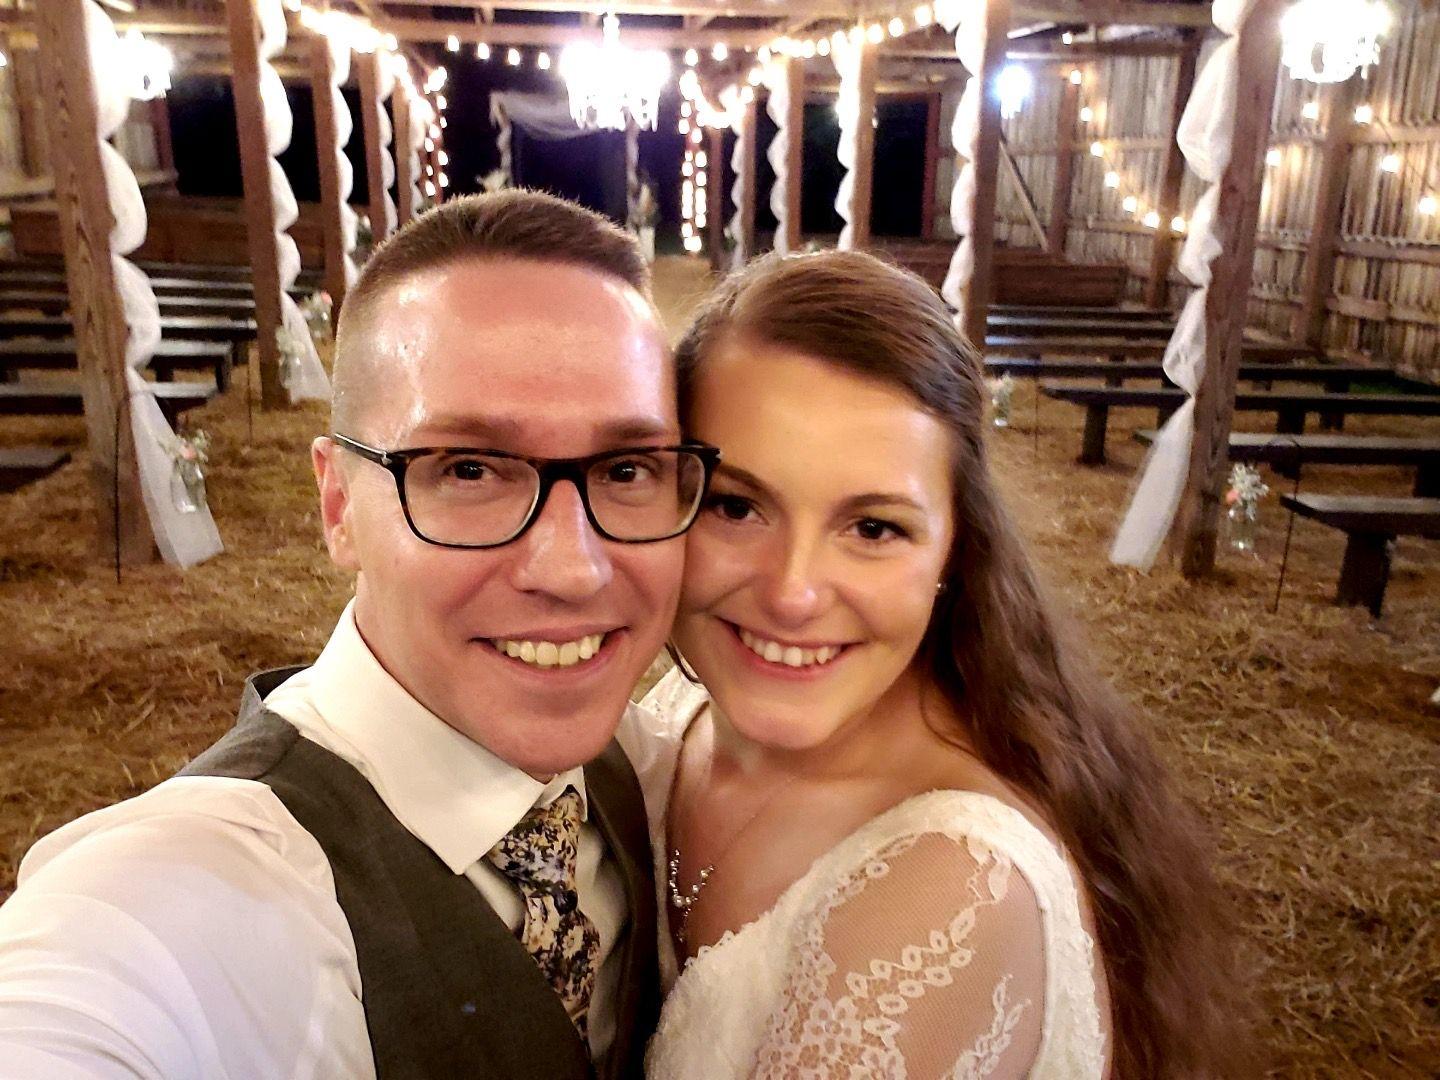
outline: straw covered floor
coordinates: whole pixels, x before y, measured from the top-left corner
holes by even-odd
[[[1288,575],[1278,612],[1271,612],[1286,523],[1276,497],[1290,483],[1269,473],[1259,559],[1223,555],[1216,579],[1190,586],[1169,565],[1148,576],[1109,567],[1104,552],[1143,451],[1128,435],[1155,420],[1148,410],[1113,415],[1108,467],[1075,466],[1082,411],[1046,399],[1036,440],[1032,390],[1017,388],[1013,427],[992,438],[995,468],[1044,575],[1087,631],[1102,667],[1123,689],[1217,835],[1220,875],[1236,903],[1254,976],[1254,993],[1274,1076],[1433,1077],[1440,1072],[1440,713],[1426,703],[1440,681],[1440,545],[1400,540],[1383,621],[1331,604],[1344,537],[1304,520],[1295,523]],[[8,661],[0,670],[0,897],[9,894],[20,857],[37,838],[77,815],[141,792],[169,775],[229,726],[244,676],[261,668],[307,661],[322,645],[350,590],[347,577],[330,567],[319,533],[306,444],[326,427],[320,406],[254,415],[252,436],[242,386],[192,420],[213,435],[209,496],[228,551],[185,574],[161,565],[116,573],[93,549],[85,451],[55,476],[0,500],[0,631]],[[1310,468],[1304,490],[1407,494],[1410,475],[1402,470]],[[0,443],[83,444],[81,420],[6,419]],[[662,259],[659,298],[675,326],[702,284],[693,271]],[[1440,423],[1351,418],[1347,431],[1440,434]],[[1259,431],[1267,418],[1240,414],[1239,427]]]

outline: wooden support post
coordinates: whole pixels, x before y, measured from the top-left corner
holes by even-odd
[[[152,530],[144,506],[131,427],[124,359],[130,334],[113,274],[110,243],[113,219],[100,149],[94,75],[85,58],[91,56],[86,33],[85,7],[91,0],[49,0],[33,13],[39,41],[38,68],[49,128],[48,142],[55,185],[90,455],[90,473],[100,551],[129,565],[154,561],[157,555]]]
[[[724,128],[712,127],[707,130],[707,183],[706,196],[708,225],[709,259],[712,270],[719,272],[725,268],[725,230],[723,193],[724,189],[725,165],[723,155]]]
[[[413,220],[417,213],[414,196],[417,162],[417,155],[410,144],[410,133],[412,102],[404,84],[397,81],[390,100],[392,113],[393,141],[392,146],[396,169],[397,211],[397,224],[401,227]]]
[[[872,238],[872,208],[874,187],[876,102],[879,48],[868,42],[861,43],[858,76],[858,107],[853,192],[851,204],[851,244],[854,249],[863,249],[869,246]]]
[[[1323,140],[1319,153],[1319,171],[1308,246],[1303,267],[1299,306],[1293,316],[1292,335],[1297,341],[1318,348],[1322,345],[1327,316],[1326,303],[1332,290],[1350,154],[1350,136],[1354,128],[1354,111],[1364,83],[1357,75],[1346,82],[1326,87],[1322,103]]]
[[[377,247],[388,235],[386,207],[387,188],[381,162],[380,127],[381,123],[380,76],[379,71],[380,53],[355,53],[354,60],[358,84],[368,191],[369,216],[373,241],[372,247]]]
[[[741,142],[740,162],[736,182],[742,184],[742,202],[740,208],[740,236],[738,240],[743,259],[748,259],[755,254],[755,240],[757,193],[757,167],[758,105],[753,97],[744,107],[739,135]]]
[[[803,60],[797,56],[788,56],[781,59],[787,87],[788,107],[784,123],[787,136],[784,227],[786,250],[792,252],[800,251],[802,239],[801,198],[803,175],[804,119],[804,103],[805,93]]]
[[[156,149],[157,169],[164,171],[171,171],[175,168],[169,109],[165,95],[159,95],[148,102],[149,115]]]
[[[1187,32],[1186,48],[1178,57],[1175,89],[1172,104],[1169,128],[1171,139],[1166,155],[1158,208],[1160,226],[1156,233],[1144,295],[1144,305],[1154,308],[1166,307],[1169,274],[1173,263],[1177,239],[1170,223],[1178,215],[1185,164],[1176,137],[1181,119],[1189,101],[1194,86],[1200,43],[1199,34]]]
[[[1195,398],[1195,427],[1185,491],[1180,504],[1182,574],[1191,580],[1209,574],[1214,568],[1222,487],[1228,462],[1228,447],[1251,283],[1264,165],[1281,52],[1279,19],[1287,0],[1257,0],[1239,32],[1237,112],[1229,164],[1222,177],[1214,224],[1223,252],[1214,260],[1205,313],[1207,352],[1203,377]]]
[[[249,252],[254,295],[262,407],[269,409],[288,406],[288,396],[280,377],[279,351],[275,333],[281,325],[281,293],[275,207],[271,184],[270,155],[260,89],[260,25],[255,0],[226,0],[233,88],[241,164]]]
[[[52,173],[50,148],[45,113],[45,102],[49,93],[42,89],[39,52],[33,48],[14,48],[10,54],[15,105],[17,109],[20,133],[22,169],[27,177],[42,177]]]
[[[337,148],[338,125],[332,88],[334,61],[327,38],[317,35],[310,42],[311,80],[316,136],[318,171],[321,199],[321,218],[324,255],[324,278],[326,290],[332,298],[332,318],[337,320],[346,292],[346,252],[340,193],[340,157],[344,148]]]
[[[1063,94],[1058,113],[1056,135],[1056,167],[1047,232],[1048,250],[1063,257],[1067,246],[1076,150],[1076,135],[1081,93],[1081,88],[1067,79],[1063,82]]]
[[[921,239],[935,239],[935,192],[939,159],[940,135],[940,116],[942,109],[942,96],[937,93],[926,94],[927,116],[922,198]]]
[[[975,75],[981,82],[980,126],[976,154],[976,197],[971,237],[974,249],[974,273],[966,292],[963,325],[967,337],[977,347],[983,348],[986,338],[986,325],[994,288],[994,242],[1001,126],[1000,105],[994,90],[996,80],[1006,61],[1011,0],[983,0],[986,41],[981,72]]]
[[[1000,162],[1020,198],[1022,214],[1025,218],[1041,249],[1048,253],[1051,249],[1047,229],[1040,219],[1037,203],[1023,175],[1009,150],[1002,131],[999,144]]]

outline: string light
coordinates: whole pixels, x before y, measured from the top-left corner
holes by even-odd
[[[1121,184],[1121,178],[1118,172],[1114,171],[1110,171],[1105,174],[1104,181],[1104,186],[1113,189],[1118,189]]]
[[[1067,31],[1062,34],[1061,40],[1063,45],[1068,46],[1072,46],[1075,40],[1074,33]]]
[[[698,61],[698,53],[694,48],[690,48],[685,51],[684,58],[684,63],[689,67],[693,67],[697,65]]]
[[[1373,107],[1367,104],[1362,104],[1356,108],[1354,115],[1355,122],[1360,125],[1370,125],[1374,120],[1374,111]]]
[[[1090,152],[1093,157],[1102,158],[1105,156],[1105,150],[1103,144],[1098,141],[1094,141],[1090,147]]]
[[[1382,158],[1380,165],[1380,170],[1389,174],[1398,174],[1402,166],[1402,160],[1399,154],[1391,153]]]
[[[923,28],[929,26],[933,20],[933,9],[931,5],[925,4],[916,8],[914,12],[914,21],[917,28]]]
[[[1091,123],[1094,119],[1094,109],[1088,106],[1081,108],[1079,115],[1080,120],[1084,123]]]
[[[491,54],[491,49],[489,43],[481,42],[475,46],[475,54],[476,58],[482,61],[489,61]]]
[[[537,68],[542,71],[549,70],[551,66],[551,59],[547,52],[542,51],[537,56]]]
[[[728,57],[728,47],[722,42],[717,42],[713,47],[711,53],[713,59],[717,62],[722,62]]]
[[[1159,229],[1161,222],[1161,217],[1157,211],[1151,210],[1144,216],[1143,223],[1146,227],[1155,230]]]
[[[1070,82],[1077,87],[1082,85],[1084,80],[1082,71],[1078,68],[1071,70],[1069,78]]]
[[[1171,230],[1177,234],[1185,234],[1187,227],[1186,219],[1182,216],[1175,216],[1171,222]]]
[[[904,22],[900,17],[895,17],[890,20],[887,28],[890,37],[901,37],[906,31],[906,27]]]
[[[1294,78],[1320,83],[1341,83],[1378,62],[1380,38],[1390,30],[1394,20],[1387,6],[1378,0],[1298,0],[1285,13],[1281,20],[1282,60]]]
[[[1267,151],[1265,159],[1267,166],[1273,167],[1277,167],[1282,164],[1283,158],[1282,151],[1277,148],[1272,148]]]
[[[522,57],[518,49],[511,47],[507,52],[507,63],[511,66],[520,66]]]
[[[1435,195],[1425,195],[1420,201],[1418,208],[1419,213],[1424,216],[1435,216],[1440,209],[1440,202]]]
[[[866,30],[866,38],[872,44],[880,44],[885,38],[885,29],[878,23],[870,25]]]
[[[1303,106],[1301,112],[1303,118],[1310,121],[1318,121],[1320,117],[1320,106],[1318,102],[1314,101],[1310,101]]]
[[[453,53],[457,53],[460,47],[460,43],[458,37],[452,34],[447,37],[446,42],[447,51]]]
[[[1139,201],[1137,197],[1133,195],[1128,195],[1122,201],[1122,207],[1128,213],[1133,214],[1137,212],[1139,207]]]

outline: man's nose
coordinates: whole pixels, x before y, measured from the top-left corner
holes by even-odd
[[[613,577],[613,568],[606,542],[594,530],[589,521],[578,489],[570,480],[560,480],[555,483],[538,518],[516,544],[519,549],[512,577],[513,586],[521,591],[544,593],[572,603],[585,600],[603,588]]]

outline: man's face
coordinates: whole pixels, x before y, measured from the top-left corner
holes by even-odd
[[[558,481],[538,518],[519,540],[494,549],[446,549],[419,540],[406,523],[391,474],[321,438],[313,450],[329,552],[338,565],[357,571],[356,618],[359,631],[384,668],[429,710],[496,755],[535,776],[547,776],[593,759],[610,740],[634,685],[663,645],[675,611],[684,552],[682,539],[627,545],[606,541],[593,532],[573,483]],[[353,429],[340,433],[385,450],[443,445],[495,449],[531,457],[575,457],[623,447],[679,442],[672,363],[654,312],[637,292],[615,278],[577,267],[507,260],[449,266],[416,274],[378,297],[352,342],[368,372]],[[576,643],[604,635],[598,653],[577,663],[545,667],[503,653],[494,642]]]

